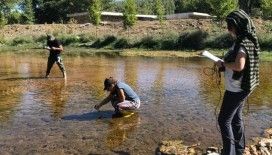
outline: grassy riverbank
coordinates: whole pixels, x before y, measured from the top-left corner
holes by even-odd
[[[83,57],[92,56],[106,56],[113,57],[117,56],[124,57],[140,57],[161,58],[188,58],[201,57],[201,52],[204,50],[184,50],[180,51],[174,50],[176,51],[162,50],[156,50],[134,49],[118,49],[120,50],[106,49],[87,48],[83,47],[65,47],[65,51],[62,56],[79,56]],[[26,45],[18,47],[10,46],[2,46],[0,49],[0,53],[4,53],[9,52],[19,54],[25,54],[29,53],[32,54],[36,54],[47,55],[47,50],[43,49],[38,44],[36,45]],[[267,51],[262,51],[260,55],[260,60],[263,61],[272,61],[272,53]],[[208,49],[208,51],[219,57],[221,57],[225,51],[225,50]]]

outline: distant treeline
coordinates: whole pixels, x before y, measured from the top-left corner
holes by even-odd
[[[5,0],[0,2],[0,25],[11,24],[53,23],[66,23],[70,21],[66,14],[81,12],[85,12],[89,10],[90,4],[92,0]],[[207,13],[218,16],[219,18],[223,18],[230,10],[238,9],[239,8],[244,10],[252,16],[260,17],[266,19],[271,19],[272,15],[272,0],[189,0],[161,0],[162,4],[163,4],[164,14],[168,14],[184,12],[200,12]],[[156,5],[158,0],[132,0],[136,5],[136,9],[138,14],[156,14]],[[102,5],[102,11],[111,11],[122,12],[124,11],[123,2],[128,0],[100,0]]]

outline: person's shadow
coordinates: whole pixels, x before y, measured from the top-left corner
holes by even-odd
[[[97,111],[85,113],[77,115],[76,114],[74,115],[70,115],[62,117],[63,120],[70,120],[85,121],[89,121],[99,119],[112,118],[112,116],[114,113],[114,111],[106,110],[108,111]]]

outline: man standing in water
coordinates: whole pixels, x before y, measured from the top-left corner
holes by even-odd
[[[125,113],[122,113],[127,110],[134,110],[139,108],[140,106],[140,100],[138,96],[132,89],[130,86],[122,82],[118,81],[112,77],[108,78],[107,77],[104,81],[104,90],[106,90],[111,93],[103,100],[103,101],[98,104],[96,104],[94,108],[98,110],[99,110],[100,107],[106,104],[111,101],[112,105],[115,109],[115,116],[121,116]]]
[[[222,155],[242,155],[245,149],[245,140],[244,127],[242,119],[242,111],[244,102],[248,96],[256,87],[259,83],[259,45],[257,37],[256,38],[255,28],[251,19],[243,10],[231,12],[226,18],[227,28],[230,34],[235,40],[233,45],[224,57],[224,61],[220,61],[216,62],[216,66],[225,68],[225,92],[218,120],[221,131],[222,138],[223,142],[223,150]]]
[[[66,73],[64,65],[62,61],[61,54],[62,51],[63,53],[63,47],[59,40],[58,40],[51,34],[47,34],[47,45],[46,49],[50,51],[50,53],[48,59],[46,75],[45,77],[48,78],[50,73],[50,71],[54,63],[56,62],[58,66],[62,72],[64,80],[65,78],[66,80]]]

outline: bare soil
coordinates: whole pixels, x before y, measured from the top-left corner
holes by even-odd
[[[20,36],[28,36],[30,35],[34,37],[44,35],[47,33],[60,34],[76,34],[74,35],[84,34],[91,35],[99,37],[110,35],[114,35],[120,37],[127,37],[135,39],[139,38],[143,38],[145,36],[152,36],[156,35],[181,33],[185,31],[201,29],[210,33],[225,32],[226,30],[225,22],[221,23],[210,19],[184,19],[180,20],[171,20],[165,21],[162,25],[157,21],[138,21],[132,28],[128,30],[124,30],[122,22],[105,22],[97,27],[89,23],[83,24],[48,24],[26,25],[7,25],[0,29],[0,35],[6,39],[11,39]],[[258,33],[262,34],[265,33],[272,33],[272,22],[258,19],[253,19]]]

